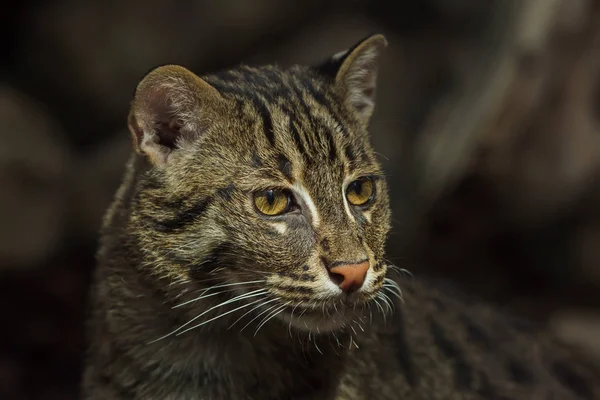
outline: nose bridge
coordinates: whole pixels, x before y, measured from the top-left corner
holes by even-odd
[[[332,260],[340,260],[350,262],[360,261],[360,260],[364,259],[364,249],[358,237],[353,229],[348,229],[346,230],[341,230],[332,235],[330,242],[334,243],[329,252],[330,253],[328,258]]]
[[[365,251],[359,238],[355,224],[344,211],[343,207],[339,207],[337,211],[333,212],[324,219],[321,234],[322,249],[325,256],[330,262],[357,262],[365,259]]]
[[[341,182],[339,182],[339,187],[333,187],[328,190],[323,190],[315,191],[313,199],[320,216],[320,220],[318,232],[320,239],[322,254],[331,262],[358,262],[364,260],[366,256],[363,246],[360,240],[359,240],[355,222],[348,214],[344,205],[344,201]],[[324,176],[328,173],[323,170],[316,169],[309,172],[306,177],[307,183],[313,187],[323,187],[324,181],[329,185],[337,186],[339,179],[330,175]]]

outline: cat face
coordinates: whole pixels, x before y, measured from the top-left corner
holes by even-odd
[[[135,148],[150,161],[150,167],[141,178],[132,213],[138,244],[149,268],[173,288],[173,296],[186,306],[197,307],[190,327],[205,323],[211,316],[202,300],[212,296],[221,315],[230,311],[232,317],[247,316],[245,323],[254,319],[259,323],[275,317],[298,329],[323,332],[342,328],[363,317],[373,303],[384,300],[382,289],[387,268],[383,256],[390,215],[386,183],[369,141],[367,125],[372,112],[376,73],[376,58],[385,41],[382,36],[372,36],[317,68],[294,66],[286,70],[271,66],[253,68],[244,66],[201,79],[181,67],[167,66],[153,71],[139,84],[129,121]]]

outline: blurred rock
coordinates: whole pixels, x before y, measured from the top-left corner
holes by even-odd
[[[70,155],[69,150],[62,139],[62,134],[50,117],[45,114],[32,100],[7,86],[0,86],[0,136],[2,143],[0,149],[0,222],[0,269],[36,265],[53,253],[62,238],[66,205],[66,178]]]
[[[598,212],[598,189],[600,181],[600,122],[597,116],[597,84],[600,74],[600,28],[600,2],[559,0],[548,2],[535,0],[524,9],[514,34],[507,36],[497,64],[506,68],[493,68],[479,95],[474,97],[459,95],[455,100],[468,106],[454,120],[441,118],[421,143],[429,144],[425,166],[443,179],[435,180],[438,193],[431,206],[427,202],[415,215],[422,234],[413,250],[426,268],[467,285],[468,290],[506,302],[519,298],[537,299],[538,307],[548,310],[562,303],[600,305],[598,295],[588,296],[600,289],[597,271],[600,267],[600,256],[595,249],[600,248],[594,220]],[[470,123],[484,99],[491,100],[486,106],[479,124]]]
[[[565,310],[556,314],[551,320],[549,325],[552,331],[565,342],[581,350],[594,359],[600,367],[600,314],[573,310]]]
[[[600,28],[596,23],[600,13],[591,11],[589,1],[562,1],[552,31],[547,35],[545,46],[536,57],[522,63],[517,83],[498,123],[500,128],[492,131],[482,144],[482,152],[476,166],[494,182],[496,192],[510,216],[522,223],[531,224],[550,219],[576,208],[591,186],[597,185],[595,179],[600,172],[600,125],[593,108],[596,84],[600,75],[600,54],[593,50],[600,48]],[[584,5],[587,10],[590,15],[582,14]],[[572,19],[578,19],[580,24],[574,25]]]

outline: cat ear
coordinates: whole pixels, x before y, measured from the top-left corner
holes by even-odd
[[[171,155],[198,136],[204,131],[224,100],[216,89],[190,71],[180,66],[168,65],[156,68],[145,76],[137,87],[128,118],[128,126],[132,137],[134,149],[137,153],[145,156],[154,166],[163,166],[167,164]]]
[[[387,41],[383,35],[377,34],[368,37],[349,49],[338,53],[316,68],[321,73],[332,78],[342,94],[347,105],[356,112],[361,122],[366,125],[374,110],[374,101],[378,68],[379,55],[387,45]]]

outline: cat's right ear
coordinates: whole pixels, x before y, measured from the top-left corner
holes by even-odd
[[[225,101],[216,89],[193,73],[181,66],[169,65],[156,68],[145,76],[137,87],[128,118],[128,125],[132,138],[134,148],[137,153],[145,156],[153,165],[161,167],[167,165],[172,154],[203,133],[223,105]]]

